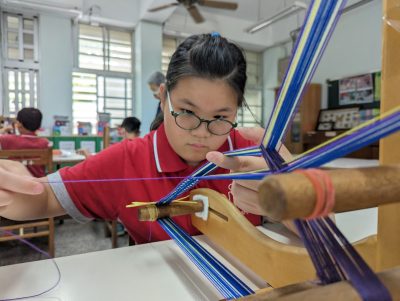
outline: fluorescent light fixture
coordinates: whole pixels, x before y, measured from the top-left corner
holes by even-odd
[[[261,21],[245,29],[245,31],[252,34],[272,24],[289,16],[307,8],[307,4],[304,3],[299,1],[295,1],[292,5],[282,10],[273,16],[267,19]]]
[[[56,5],[58,6],[42,3],[36,1],[6,0],[0,0],[0,6],[4,5],[7,7],[15,8],[30,9],[38,11],[41,11],[57,13],[62,15],[75,17],[79,16],[83,13],[75,7],[63,5]]]

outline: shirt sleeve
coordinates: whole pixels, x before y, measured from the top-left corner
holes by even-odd
[[[98,218],[112,220],[118,217],[119,208],[125,201],[128,182],[117,180],[127,178],[125,162],[127,158],[134,154],[134,149],[128,153],[127,143],[125,141],[112,146],[101,152],[72,167],[66,167],[48,176],[51,187],[61,205],[69,215],[79,222],[87,222],[94,218]]]

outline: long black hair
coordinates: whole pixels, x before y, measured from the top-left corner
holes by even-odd
[[[238,106],[240,107],[245,103],[244,92],[247,78],[246,71],[246,61],[243,52],[238,46],[217,34],[203,34],[190,36],[180,44],[174,53],[169,64],[166,76],[166,87],[168,91],[172,90],[180,79],[187,76],[193,76],[213,80],[224,80],[229,86],[235,90],[238,98]]]

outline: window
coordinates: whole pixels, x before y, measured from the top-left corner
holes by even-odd
[[[37,107],[37,80],[38,72],[34,70],[21,70],[4,68],[6,88],[6,97],[8,101],[5,103],[4,112],[8,112],[4,115],[15,117],[18,111],[25,107]]]
[[[165,74],[167,73],[168,66],[172,56],[178,46],[179,42],[176,37],[164,36],[163,39],[162,58],[162,73]]]
[[[97,116],[98,112],[105,112],[111,114],[111,127],[121,123],[125,117],[132,115],[132,104],[133,100],[132,93],[132,32],[128,31],[113,29],[102,26],[95,26],[83,24],[79,24],[78,29],[78,67],[73,74],[73,124],[76,125],[78,121],[87,122],[91,122],[94,130],[97,122]],[[75,126],[74,132],[78,131]]]
[[[14,117],[18,111],[25,107],[37,107],[38,79],[39,60],[38,59],[38,18],[24,16],[20,14],[14,14],[3,12],[1,16],[3,44],[2,53],[4,60],[2,72],[4,85],[4,94],[3,111],[5,115]]]
[[[245,98],[248,105],[249,109],[244,107],[239,111],[238,116],[238,122],[239,126],[248,127],[253,127],[259,125],[264,127],[263,112],[262,85],[262,55],[259,53],[245,50],[245,54],[247,63],[247,82],[245,92]]]
[[[97,122],[97,112],[105,112],[111,114],[111,126],[114,127],[122,123],[123,119],[131,115],[132,107],[132,80],[127,78],[109,77],[94,74],[74,72],[73,75],[73,124],[76,125],[78,121],[87,122],[91,122],[94,126]]]
[[[103,27],[80,24],[79,27],[79,68],[84,68],[100,70],[112,71],[130,73],[132,72],[132,45],[131,32],[113,30],[106,27]]]
[[[31,18],[27,18],[20,15],[5,13],[3,14],[4,40],[4,52],[6,60],[14,60],[28,62],[38,62],[37,38],[38,26],[38,19],[35,17]]]
[[[262,83],[262,56],[260,53],[249,51],[245,51],[245,54],[247,62],[247,81],[245,93],[245,98],[249,108],[242,108],[238,113],[237,121],[239,126],[252,127],[258,125],[263,126],[264,122],[263,117]],[[175,37],[165,36],[163,38],[162,63],[162,72],[166,74],[169,62],[175,50],[181,41]]]

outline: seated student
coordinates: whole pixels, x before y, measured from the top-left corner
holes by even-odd
[[[124,140],[125,139],[132,139],[136,138],[140,136],[140,129],[141,123],[139,119],[135,117],[126,117],[123,121],[120,127],[121,128],[121,132],[120,132]]]
[[[120,134],[123,138],[123,140],[128,139],[134,139],[140,136],[140,129],[141,123],[139,119],[135,117],[126,117],[123,121],[119,128],[119,132]],[[119,222],[117,222],[117,236],[121,236],[125,234],[125,227]],[[78,153],[83,155],[87,158],[91,156],[91,155],[87,150],[83,149],[79,150],[78,149]]]
[[[36,182],[24,176],[23,166],[14,165],[7,161],[0,161],[0,192],[13,192],[12,197],[0,195],[0,215],[10,219],[31,219],[35,217],[56,216],[68,213],[77,221],[84,222],[97,218],[112,220],[119,219],[125,226],[135,242],[140,243],[170,239],[158,223],[141,222],[136,218],[138,210],[125,207],[133,201],[157,201],[169,193],[180,181],[179,177],[188,176],[205,162],[206,155],[214,150],[219,152],[210,154],[213,159],[221,163],[220,152],[259,144],[248,133],[236,130],[236,119],[238,111],[245,102],[244,94],[246,81],[246,63],[243,53],[239,47],[220,36],[215,34],[192,35],[181,43],[173,55],[168,68],[166,83],[160,86],[161,109],[164,115],[164,121],[157,130],[151,132],[143,138],[127,139],[108,148],[78,165],[64,168],[42,179],[42,183]],[[231,181],[227,180],[199,181],[197,188],[210,188],[228,196]],[[200,233],[192,225],[190,216],[179,216],[173,220],[191,235]],[[84,184],[77,185],[67,180],[117,179],[118,178],[135,179],[158,178],[152,181],[114,181],[104,182],[88,181]],[[261,216],[244,214],[254,225],[261,224]],[[227,173],[227,170],[217,169],[215,173]]]
[[[126,117],[123,121],[119,128],[119,133],[123,138],[123,140],[128,139],[132,139],[136,138],[140,136],[140,129],[141,123],[139,119],[135,117]],[[92,155],[90,152],[85,149],[80,149],[76,152],[86,157],[87,158],[91,156]]]
[[[13,134],[0,135],[0,147],[2,150],[33,149],[44,149],[49,147],[49,142],[47,139],[36,136],[36,131],[40,128],[42,120],[42,114],[39,109],[33,108],[24,108],[18,112],[16,119],[15,127],[19,135]],[[32,166],[27,167],[31,174],[35,177],[41,177],[45,176],[45,166]]]

